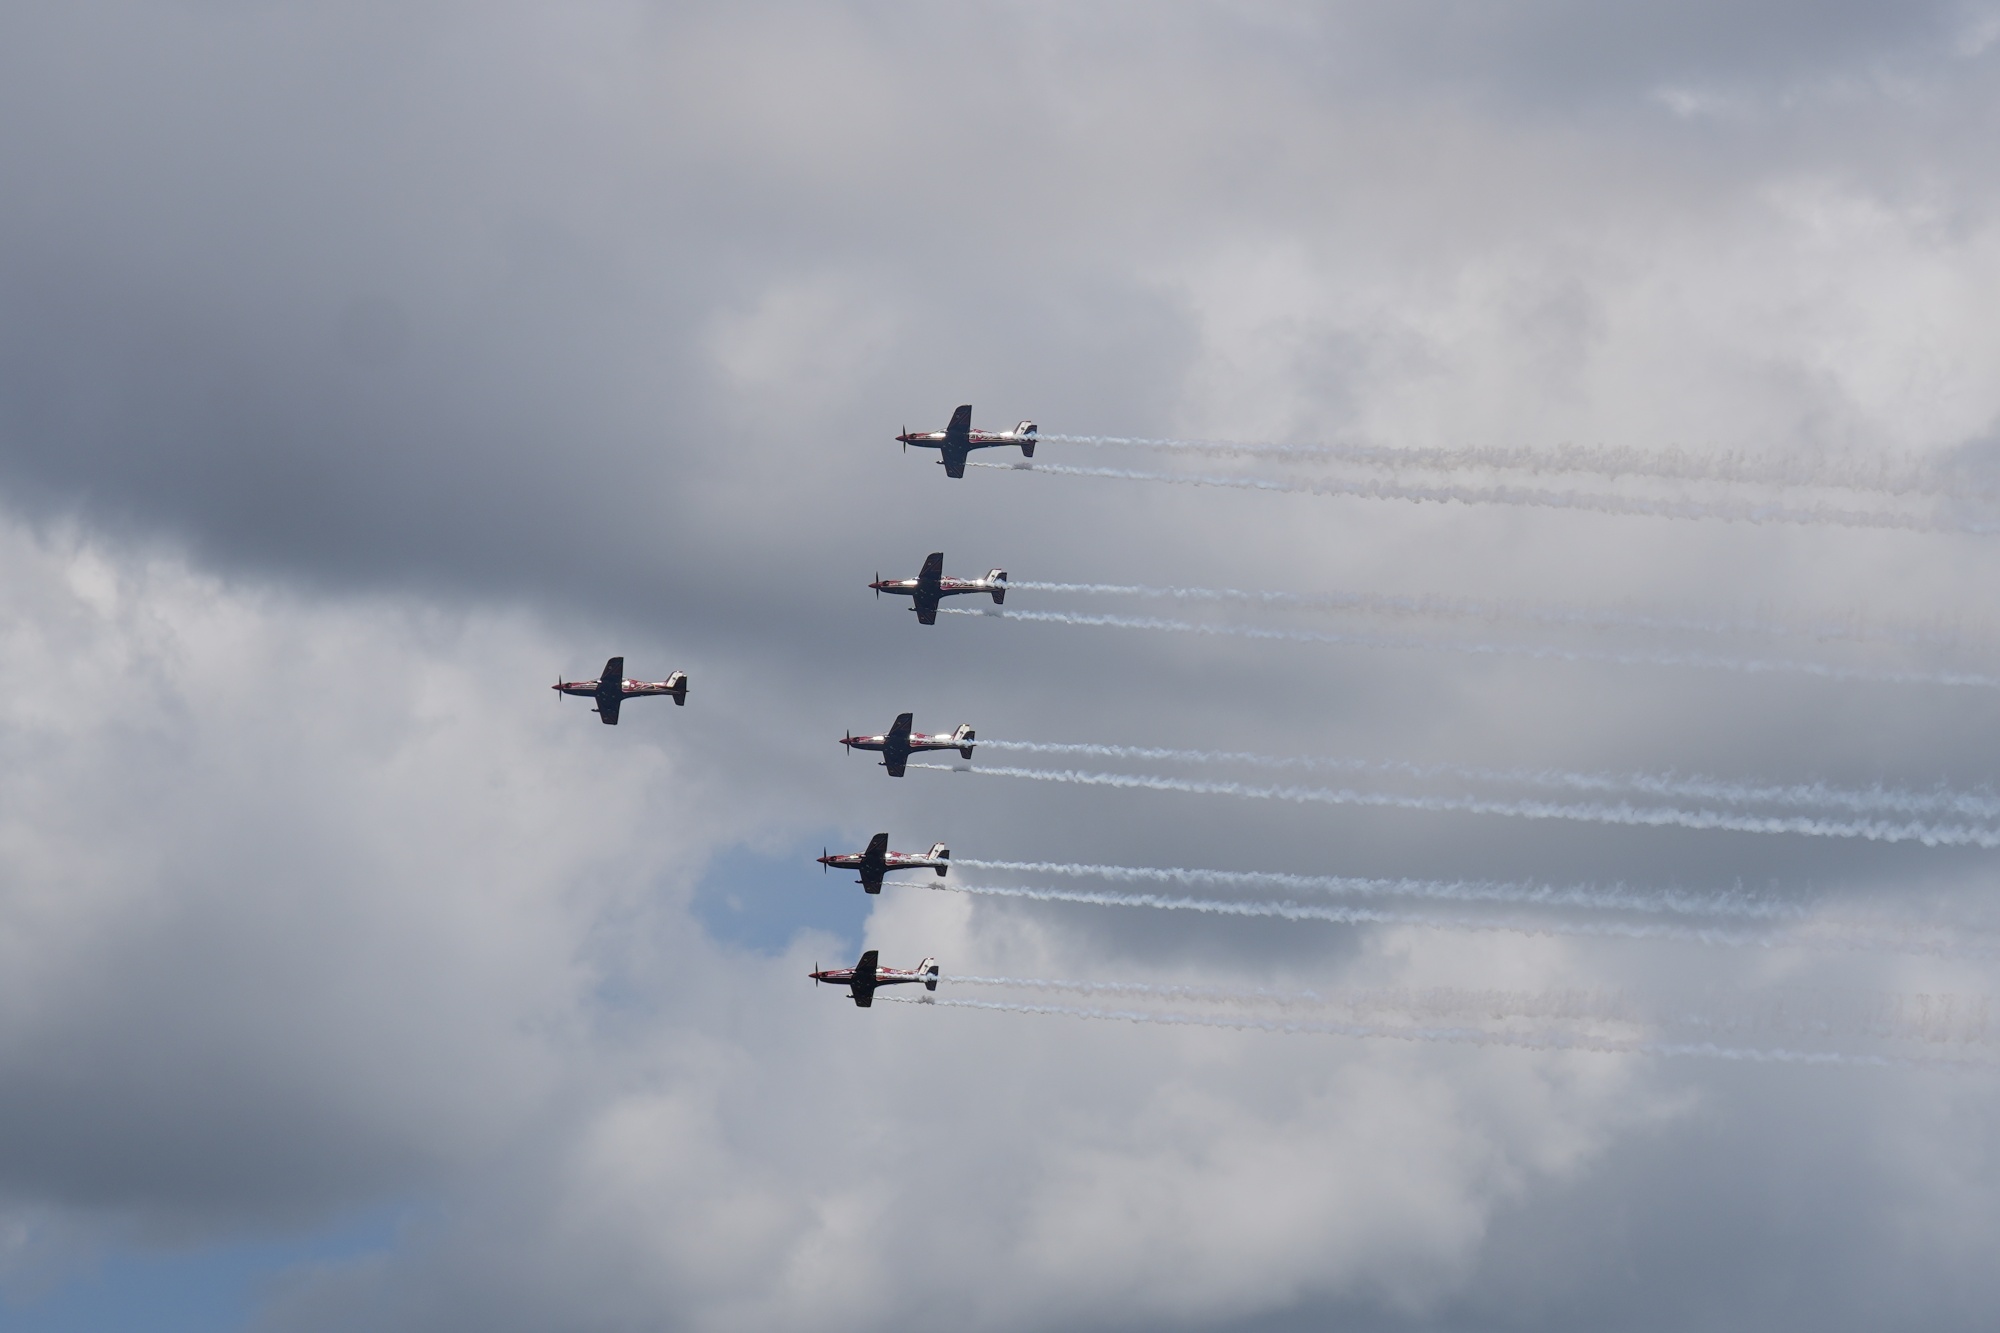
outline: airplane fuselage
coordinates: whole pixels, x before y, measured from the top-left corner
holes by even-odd
[[[928,978],[917,970],[906,969],[878,968],[875,975],[876,986],[921,983],[927,982]],[[811,979],[831,984],[851,984],[862,969],[851,967],[817,971],[809,974]]]
[[[965,594],[999,594],[1003,599],[1008,587],[1004,571],[996,571],[986,577],[968,578],[949,576],[938,579],[934,585],[927,587],[924,580],[917,578],[876,580],[869,585],[874,591],[914,597],[926,595],[939,598]]]
[[[971,429],[966,432],[964,447],[970,449],[989,447],[1021,445],[1025,442],[1038,442],[1037,437],[1030,433],[1019,433],[1015,430],[997,431]],[[920,447],[943,449],[951,442],[950,433],[946,431],[906,432],[895,437],[899,442]]]
[[[618,692],[622,698],[676,693],[679,688],[678,682],[671,680],[650,682],[633,679],[623,679],[617,682]],[[603,691],[598,681],[562,682],[551,687],[567,695],[596,698]]]
[[[862,883],[880,879],[885,874],[907,869],[931,869],[941,876],[948,873],[950,863],[948,853],[942,855],[889,851],[877,859],[865,853],[830,854],[817,858],[818,862],[831,868],[854,870],[862,874]]]
[[[930,751],[959,749],[970,750],[973,744],[951,735],[929,735],[921,733],[912,733],[902,739],[893,735],[850,736],[843,739],[843,744],[853,749],[876,752],[892,753],[900,749],[905,754]]]

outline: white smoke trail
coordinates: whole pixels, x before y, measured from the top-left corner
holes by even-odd
[[[1905,457],[1892,466],[1888,459],[1811,459],[1792,454],[1754,458],[1738,455],[1564,445],[1549,449],[1396,447],[1350,443],[1296,445],[1165,438],[1045,434],[1042,441],[1090,446],[1134,447],[1213,456],[1267,457],[1365,465],[1383,470],[1456,471],[1478,469],[1525,472],[1535,475],[1584,474],[1614,480],[1629,477],[1775,487],[1819,487],[1902,495],[1990,497],[1993,491],[1959,472],[1916,465]]]
[[[1154,894],[1020,886],[991,886],[941,882],[931,886],[935,891],[1046,902],[1190,912],[1206,915],[1321,922],[1344,925],[1401,925],[1432,929],[1551,936],[1661,940],[1730,947],[1771,947],[1781,940],[1769,933],[1624,921],[1510,921],[1491,918],[1295,902],[1189,898]]]
[[[1942,814],[1975,819],[2000,819],[2000,796],[1987,789],[1922,791],[1881,785],[1860,789],[1835,788],[1822,782],[1799,784],[1749,784],[1700,775],[1595,773],[1539,769],[1495,769],[1444,762],[1421,763],[1304,756],[1273,756],[1242,752],[1111,745],[1083,742],[1058,743],[989,739],[978,743],[995,750],[1316,771],[1363,772],[1426,779],[1444,777],[1481,783],[1612,794],[1624,792],[1741,806],[1775,805],[1806,809],[1836,809],[1863,814],[1925,815]]]
[[[1292,1010],[1339,1010],[1351,1018],[1384,1014],[1414,1016],[1429,1020],[1553,1019],[1631,1024],[1646,1022],[1625,994],[1573,989],[1534,992],[1448,987],[1337,988],[1324,991],[1177,983],[1170,984],[955,975],[943,979],[951,985],[1064,994],[1119,997]]]
[[[1431,1020],[1561,1019],[1741,1033],[1779,1031],[1826,1037],[1891,1039],[1936,1044],[1992,1044],[1991,997],[1945,994],[1818,993],[1793,990],[1761,991],[1733,996],[1722,1006],[1690,1011],[1670,1001],[1648,1005],[1624,993],[1571,988],[1537,991],[1478,989],[1459,987],[1387,987],[1292,990],[1207,984],[1118,982],[958,975],[945,979],[954,985],[1265,1008],[1341,1010],[1350,1018],[1395,1014]]]
[[[1614,825],[1865,839],[1887,843],[1917,842],[1927,846],[2000,847],[2000,831],[1953,825],[1755,815],[1717,811],[1595,803],[1562,804],[1554,802],[1408,794],[1347,789],[1254,786],[1232,782],[1206,782],[1161,776],[988,766],[977,768],[912,762],[908,767],[944,771],[958,771],[1079,785],[1220,795],[1242,798],[1439,812],[1488,814],[1531,819],[1554,819]]]
[[[1926,939],[1906,931],[1871,931],[1848,924],[1815,923],[1786,935],[1737,930],[1612,920],[1577,921],[1559,918],[1530,921],[1282,901],[1252,901],[1038,887],[969,885],[961,882],[930,885],[933,891],[1044,902],[1188,912],[1214,916],[1320,922],[1339,925],[1387,925],[1451,931],[1504,933],[1544,937],[1573,937],[1666,941],[1735,948],[1801,947],[1848,952],[1885,952],[1939,957],[1984,959],[2000,956],[1996,951],[1952,940]]]
[[[1218,1028],[1292,1035],[1322,1035],[1511,1048],[1544,1051],[1722,1059],[1741,1062],[1912,1068],[1983,1072],[2000,1069],[1995,1062],[1939,1056],[1907,1056],[1788,1050],[1781,1048],[1727,1047],[1707,1042],[1666,1042],[1647,1039],[1623,1040],[1548,1031],[1530,1034],[1491,1032],[1469,1027],[1433,1028],[1395,1025],[1289,1020],[1154,1011],[1087,1008],[1074,1006],[928,997],[923,1001],[893,995],[880,998],[899,1003],[932,1003],[943,1006],[1171,1026]]]
[[[1186,602],[1224,602],[1303,610],[1347,611],[1415,618],[1529,623],[1546,626],[1698,634],[1710,636],[1753,635],[1786,639],[1833,640],[1926,646],[1957,645],[1964,636],[1958,625],[1877,622],[1857,612],[1831,619],[1824,616],[1792,622],[1768,617],[1752,619],[1703,618],[1597,606],[1455,597],[1436,594],[1300,593],[1284,591],[1039,581],[1012,579],[1010,590],[1131,597]]]
[[[1338,1008],[1353,1014],[1368,1012],[1416,1013],[1431,1018],[1555,1018],[1640,1023],[1636,1008],[1624,995],[1571,989],[1539,992],[1486,990],[1451,987],[1338,988],[1325,991],[1178,983],[1171,984],[955,975],[942,979],[951,985],[1091,995],[1113,995],[1192,1002],[1287,1008]]]
[[[1580,491],[1540,490],[1500,486],[1431,485],[1331,480],[1291,480],[1251,477],[1143,472],[1125,469],[1085,468],[1036,462],[1001,464],[969,462],[972,467],[1187,485],[1367,499],[1541,507],[1611,515],[1936,532],[2000,533],[2000,522],[1815,505],[1634,497]]]
[[[1556,886],[1529,882],[1380,879],[1265,872],[993,860],[960,857],[954,860],[955,868],[1104,879],[1115,882],[1334,893],[1358,896],[1456,902],[1483,902],[1539,908],[1578,908],[1763,921],[1799,921],[1815,915],[1810,905],[1733,893],[1695,894],[1673,889],[1636,889],[1621,884]]]
[[[1318,631],[1168,620],[1159,618],[994,608],[983,609],[940,607],[947,614],[1073,625],[1179,632],[1215,636],[1408,650],[1441,651],[1470,655],[1635,666],[1660,666],[1723,670],[1747,674],[1800,674],[1838,681],[2000,688],[2000,677],[1975,672],[1885,670],[1781,659],[1747,659],[1684,651],[1583,649],[1541,644],[1516,644],[1386,635],[1363,632]]]

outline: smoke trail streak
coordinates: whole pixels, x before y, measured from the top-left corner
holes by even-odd
[[[1565,445],[1553,449],[1396,447],[1347,443],[1294,445],[1166,438],[1045,434],[1042,441],[1090,446],[1132,447],[1216,456],[1268,457],[1363,464],[1392,472],[1401,469],[1444,471],[1479,469],[1526,472],[1535,475],[1586,474],[1613,480],[1629,477],[1780,487],[1820,487],[1903,495],[1990,497],[1991,490],[1964,476],[1904,462],[1894,470],[1885,461],[1805,459],[1795,455],[1756,459],[1739,455],[1693,454],[1675,448],[1662,451]]]
[[[1530,921],[1279,901],[1247,901],[1040,887],[970,885],[964,883],[927,885],[933,891],[1044,902],[1190,912],[1215,916],[1321,922],[1337,925],[1382,925],[1465,932],[1488,932],[1534,936],[1666,941],[1730,948],[1809,948],[1840,952],[1882,952],[1947,958],[1988,959],[2000,956],[2000,951],[1960,942],[1921,938],[1906,931],[1872,930],[1849,923],[1812,923],[1804,930],[1785,934],[1614,920],[1576,921],[1558,918]]]
[[[1492,918],[1294,902],[1191,898],[1152,894],[1036,887],[974,885],[942,882],[928,887],[933,891],[1047,902],[1191,912],[1207,915],[1322,922],[1339,925],[1392,925],[1456,931],[1492,932],[1546,937],[1561,936],[1672,941],[1713,946],[1767,948],[1799,941],[1760,932],[1624,921],[1511,921]],[[1832,946],[1841,949],[1877,948],[1880,942],[1853,936],[1832,936]],[[1915,942],[1907,949],[1892,946],[1890,952],[1930,952],[1942,947]]]
[[[1776,1048],[1726,1047],[1707,1042],[1666,1042],[1648,1039],[1620,1040],[1549,1031],[1527,1034],[1491,1032],[1469,1027],[1438,1028],[1188,1014],[1165,1011],[1120,1010],[951,998],[880,996],[885,1001],[1170,1026],[1203,1027],[1293,1035],[1322,1035],[1525,1049],[1538,1051],[1709,1058],[1741,1062],[1992,1071],[2000,1068],[1995,1062],[1936,1056],[1902,1056],[1803,1051]]]
[[[1574,989],[1536,992],[1448,987],[1339,988],[1326,991],[1177,983],[1170,984],[954,975],[942,979],[951,985],[1001,989],[1284,1009],[1342,1010],[1351,1018],[1387,1013],[1437,1020],[1553,1019],[1638,1025],[1646,1021],[1624,994]]]
[[[1889,1039],[1938,1044],[1991,1044],[1991,997],[1938,994],[1759,992],[1737,996],[1735,1007],[1688,1012],[1669,1002],[1647,1008],[1625,993],[1573,988],[1536,991],[1406,986],[1293,990],[1211,984],[1119,982],[955,975],[944,979],[953,985],[1285,1009],[1342,1009],[1350,1019],[1390,1013],[1429,1020],[1557,1019],[1742,1033],[1775,1030],[1826,1037]]]
[[[1714,636],[1740,635],[1930,646],[1959,644],[1963,636],[1959,628],[1903,623],[1871,624],[1857,613],[1838,620],[1819,619],[1791,625],[1776,619],[1715,619],[1556,603],[1501,601],[1433,594],[1303,593],[1267,590],[1058,582],[1010,579],[1009,589],[1072,594],[1122,596],[1188,602],[1230,602],[1303,610],[1347,611],[1416,618],[1523,622],[1549,626],[1700,634]]]
[[[1553,802],[1357,791],[1343,788],[1260,787],[1231,782],[1206,782],[1161,776],[988,766],[976,768],[913,762],[908,767],[950,772],[958,771],[1079,785],[1178,792],[1444,813],[1479,813],[1531,819],[1555,819],[1612,825],[1867,839],[1886,843],[1917,842],[1927,846],[2000,847],[2000,832],[1963,826],[1864,820],[1842,821],[1790,816],[1761,816],[1715,811],[1596,803],[1562,804]]]
[[[1409,650],[1442,651],[1471,655],[1636,666],[1650,665],[1724,670],[1747,674],[1802,674],[1837,681],[2000,688],[2000,677],[1982,673],[1879,670],[1782,659],[1744,659],[1681,651],[1581,649],[1549,645],[1496,643],[1347,632],[1267,628],[1227,624],[1190,622],[1144,617],[993,608],[981,609],[940,607],[947,614],[1073,625],[1168,631],[1228,637]]]
[[[1881,786],[1847,790],[1818,782],[1803,784],[1748,784],[1699,775],[1589,773],[1559,770],[1495,769],[1444,762],[1422,763],[1300,756],[1269,756],[1256,753],[1111,745],[1083,742],[1057,743],[991,739],[978,742],[989,749],[1051,754],[1079,754],[1093,757],[1242,765],[1250,767],[1389,774],[1424,779],[1445,777],[1483,783],[1602,793],[1635,792],[1650,796],[1693,799],[1731,805],[1776,805],[1810,809],[1834,808],[1860,814],[1947,814],[1976,819],[2000,818],[2000,797],[1986,789],[1921,791]]]
[[[1815,916],[1810,905],[1738,894],[1692,894],[1677,890],[1640,890],[1621,885],[1558,886],[1525,882],[1412,880],[1305,875],[1275,872],[1136,867],[1047,862],[1006,861],[959,857],[953,863],[955,868],[1033,874],[1049,874],[1132,883],[1159,883],[1222,888],[1269,889],[1453,902],[1486,902],[1529,907],[1581,908],[1766,921],[1801,921]]]
[[[1500,486],[1418,485],[1385,482],[1283,479],[1196,474],[1152,473],[1124,469],[1090,468],[1035,462],[1004,464],[968,462],[969,467],[1339,497],[1423,502],[1528,506],[1623,516],[1866,528],[1927,532],[1962,532],[1978,534],[2000,533],[2000,522],[1810,505],[1633,497],[1580,491],[1542,490]]]
[[[1430,1018],[1554,1018],[1631,1023],[1643,1021],[1625,995],[1573,989],[1549,992],[1478,990],[1456,987],[1400,987],[1289,991],[1263,987],[1237,987],[1212,984],[1170,984],[954,975],[942,979],[951,985],[1091,995],[1115,995],[1193,1002],[1255,1006],[1347,1009],[1352,1015],[1369,1012],[1415,1013]]]

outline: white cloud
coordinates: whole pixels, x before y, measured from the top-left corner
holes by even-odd
[[[1922,785],[1987,779],[1994,708],[1979,694],[1455,659],[965,620],[921,632],[860,585],[931,550],[1024,577],[1481,594],[1731,613],[1985,617],[1992,548],[1934,534],[1850,534],[1229,494],[1009,473],[947,483],[887,438],[971,398],[984,425],[1305,439],[1944,452],[1989,436],[2000,413],[1989,99],[1953,8],[1240,7],[430,8],[308,12],[102,5],[1,19],[0,472],[18,509],[0,544],[0,1263],[18,1284],[59,1269],[90,1238],[235,1236],[413,1194],[434,1206],[372,1262],[298,1275],[268,1313],[274,1328],[753,1328],[925,1321],[997,1329],[1257,1322],[1668,1327],[1846,1320],[1884,1308],[1977,1327],[1994,1212],[1978,1084],[1875,1071],[1757,1070],[847,1003],[801,976],[842,944],[807,933],[774,959],[708,940],[685,908],[712,853],[874,832],[986,854],[1338,872],[1760,886],[1878,909],[1975,899],[1985,860],[1793,841],[1231,806],[1155,793],[1057,793],[923,773],[893,785],[832,743],[901,709],[1001,736]],[[1001,906],[894,889],[865,927],[890,961],[1050,977],[1726,996],[1800,987],[1979,993],[1984,965],[1183,919],[1106,908]],[[544,690],[622,650],[642,675],[689,669],[693,695],[608,728]],[[1870,661],[1919,667],[1945,655],[1886,648]],[[1766,1291],[1817,1294],[1768,1319]]]

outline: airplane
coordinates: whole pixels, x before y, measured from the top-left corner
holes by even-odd
[[[907,449],[910,444],[942,450],[940,461],[950,478],[963,478],[967,453],[978,448],[1019,445],[1025,458],[1033,459],[1038,437],[1038,427],[1034,421],[1020,421],[1013,430],[1001,432],[976,430],[970,427],[971,408],[970,404],[958,406],[945,430],[936,432],[910,432],[906,429],[896,437]]]
[[[962,724],[949,736],[936,736],[911,732],[912,713],[900,713],[887,733],[870,736],[845,735],[842,742],[851,752],[856,749],[881,752],[884,756],[882,763],[892,777],[904,776],[906,763],[913,752],[958,749],[964,759],[970,760],[973,755],[975,732],[968,724]]]
[[[891,851],[887,849],[888,833],[873,835],[865,851],[858,853],[824,854],[818,860],[823,866],[856,869],[860,876],[859,882],[868,894],[880,894],[885,873],[908,868],[932,868],[940,878],[948,874],[950,852],[945,843],[936,843],[924,854]]]
[[[1005,603],[1007,572],[1003,569],[991,569],[983,578],[971,579],[942,576],[943,552],[934,552],[927,555],[917,578],[883,580],[879,574],[869,586],[876,591],[878,599],[883,592],[913,596],[913,608],[921,624],[930,625],[935,623],[940,601],[945,597],[970,593],[990,593],[996,606]]]
[[[939,978],[939,964],[935,958],[926,958],[913,970],[878,967],[878,950],[864,951],[855,967],[817,970],[809,974],[814,981],[848,985],[855,1004],[859,1007],[871,1007],[875,990],[883,986],[916,983],[922,983],[928,992],[935,992]]]
[[[671,695],[677,706],[684,706],[688,687],[686,672],[674,671],[667,680],[652,682],[623,678],[624,657],[609,658],[598,680],[569,682],[559,681],[552,688],[564,695],[590,696],[597,700],[595,710],[605,725],[617,725],[621,703],[628,698],[656,695]]]

